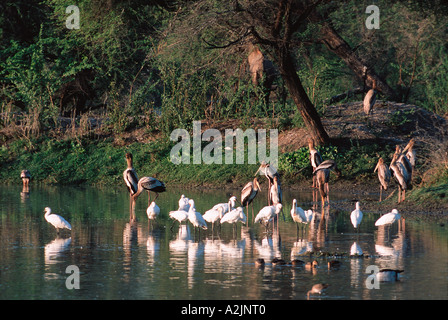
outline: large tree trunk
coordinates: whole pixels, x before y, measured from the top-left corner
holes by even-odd
[[[316,144],[326,144],[330,141],[329,137],[322,124],[320,117],[305,91],[297,74],[293,59],[289,51],[286,48],[276,49],[275,61],[280,71],[282,77],[285,82],[286,86],[298,109],[301,114],[307,128],[309,132]]]
[[[387,97],[391,99],[395,99],[395,93],[389,85],[375,73],[373,69],[365,65],[348,44],[336,31],[329,22],[324,22],[321,30],[323,43],[327,46],[328,49],[337,55],[342,59],[361,81],[365,79],[365,83],[368,87],[372,87],[374,79],[375,80],[377,89]]]

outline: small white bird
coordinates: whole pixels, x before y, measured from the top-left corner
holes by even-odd
[[[393,209],[392,212],[387,213],[382,216],[375,222],[375,226],[389,225],[397,221],[401,218],[400,214],[399,214],[397,209]]]
[[[297,200],[293,198],[293,202],[292,207],[290,212],[291,214],[291,216],[294,222],[296,222],[297,230],[298,233],[299,231],[299,223],[303,224],[307,224],[308,223],[306,214],[304,210],[300,207],[297,206]]]
[[[354,228],[357,229],[361,222],[363,217],[363,214],[360,208],[359,202],[356,202],[356,209],[352,211],[350,216],[351,222]]]
[[[214,228],[214,224],[222,219],[224,215],[223,213],[223,209],[224,210],[222,206],[220,206],[216,209],[212,209],[207,211],[206,212],[203,216],[204,220],[207,222],[212,223],[212,231]]]
[[[146,212],[149,220],[155,220],[160,213],[160,209],[158,205],[153,201],[148,207]]]
[[[274,206],[266,206],[260,210],[256,217],[255,218],[255,223],[259,222],[265,225],[267,231],[269,223],[273,220],[275,216],[279,214],[282,208],[282,204],[280,203],[279,203]]]
[[[188,212],[183,210],[178,210],[176,211],[171,211],[169,212],[169,216],[172,220],[173,218],[173,222],[170,229],[172,230],[172,229],[174,225],[175,221],[178,221],[180,225],[183,222],[188,220]]]
[[[239,208],[234,209],[223,216],[220,221],[221,224],[225,222],[236,225],[237,222],[241,222],[245,224],[246,224],[247,220],[247,219],[246,215],[245,215],[242,207],[237,207]]]
[[[56,229],[58,234],[59,234],[59,229],[63,229],[65,228],[69,230],[71,230],[71,226],[69,222],[68,222],[62,217],[56,214],[52,214],[51,212],[51,208],[49,207],[44,208],[45,213],[45,217],[46,221],[53,225]]]
[[[206,222],[202,216],[201,213],[196,211],[193,198],[189,200],[190,208],[188,212],[188,219],[192,225],[196,228],[196,227],[201,228],[205,230],[207,230],[207,226]]]
[[[190,207],[189,202],[189,198],[185,197],[184,193],[183,195],[182,193],[181,197],[178,202],[179,206],[178,210],[181,211],[188,211]]]
[[[309,210],[305,210],[305,214],[307,223],[310,223],[312,220],[314,216],[314,211],[310,209]]]
[[[228,212],[234,209],[235,207],[236,202],[237,198],[235,196],[231,196],[233,197],[230,197],[228,202],[226,203],[219,203],[215,205],[209,210],[205,212],[206,215],[208,211],[213,210],[217,210],[217,208],[221,206],[223,209],[223,210],[222,214],[224,215]]]

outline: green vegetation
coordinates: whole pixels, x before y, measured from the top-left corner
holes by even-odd
[[[277,68],[267,100],[265,86],[252,84],[247,59],[252,46],[250,37],[239,38],[245,30],[238,30],[239,21],[221,21],[221,14],[241,10],[238,6],[252,3],[260,8],[260,16],[253,16],[255,31],[265,16],[272,16],[272,3],[263,0],[227,2],[208,0],[184,1],[133,1],[131,5],[127,2],[103,0],[94,1],[84,0],[76,1],[80,11],[80,29],[66,29],[65,21],[69,15],[64,11],[71,1],[60,0],[2,1],[0,8],[0,180],[7,182],[16,181],[20,170],[26,167],[32,172],[34,181],[50,183],[116,183],[124,169],[124,152],[133,151],[139,174],[149,174],[174,183],[194,183],[219,184],[231,182],[243,183],[252,177],[257,165],[184,165],[174,166],[169,160],[169,153],[173,144],[168,138],[173,129],[180,128],[191,130],[193,121],[203,120],[210,124],[238,119],[242,129],[251,128],[255,119],[264,121],[266,130],[276,126],[280,131],[296,127],[304,127],[305,123]],[[373,69],[396,93],[398,101],[415,104],[441,115],[448,112],[448,87],[447,6],[417,1],[376,1],[381,11],[380,30],[366,30],[364,22],[366,18],[365,7],[356,1],[347,0],[339,2],[321,2],[315,11],[331,20],[333,27],[367,66]],[[290,40],[294,47],[293,59],[304,90],[321,117],[325,117],[328,98],[365,85],[338,55],[327,48],[319,38],[322,22],[314,17],[293,34]],[[328,145],[319,147],[325,158],[337,160],[344,177],[349,179],[374,177],[372,171],[379,156],[389,156],[393,148],[379,144],[366,146],[353,139],[349,145]],[[279,168],[287,181],[310,179],[307,148],[280,155]],[[390,125],[398,130],[413,114],[398,111],[390,118]],[[143,130],[144,134],[154,136],[146,143],[127,142],[126,136],[136,130]],[[345,98],[344,102],[362,100],[361,94]],[[104,119],[94,129],[91,119]],[[264,52],[266,58],[272,60],[272,52]],[[307,1],[298,1],[298,5],[308,5]],[[445,179],[447,174],[435,174]],[[267,79],[263,74],[260,84]]]

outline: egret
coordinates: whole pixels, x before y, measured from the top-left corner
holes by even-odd
[[[234,229],[235,231],[236,227],[237,222],[241,222],[245,224],[246,224],[247,220],[247,218],[245,214],[244,215],[243,207],[239,207],[235,209],[234,209],[223,216],[220,221],[221,224],[225,222],[229,223],[234,225]]]
[[[203,215],[203,219],[207,222],[211,223],[212,225],[212,233],[213,231],[215,222],[219,222],[223,216],[224,216],[223,211],[224,210],[222,206],[220,206],[216,209],[213,209],[209,210]]]
[[[220,203],[215,205],[209,210],[204,213],[207,214],[207,212],[211,210],[214,211],[218,209],[218,207],[222,207],[223,209],[222,213],[223,215],[232,210],[236,207],[235,206],[237,198],[235,196],[231,196],[233,197],[230,197],[228,202],[226,203]]]
[[[311,166],[312,166],[313,170],[314,171],[323,161],[321,154],[315,149],[314,144],[314,140],[311,138],[309,138],[308,141],[308,145],[309,149]],[[315,188],[316,186],[316,176],[313,175],[313,183],[312,187]]]
[[[172,220],[173,218],[173,222],[170,229],[172,230],[172,229],[174,225],[175,221],[178,221],[180,225],[183,222],[188,220],[188,212],[183,210],[178,210],[176,211],[171,211],[169,212],[169,216]]]
[[[399,156],[395,153],[393,157],[389,167],[394,176],[398,183],[398,203],[405,200],[405,193],[407,189],[408,185],[407,181],[409,180],[408,176],[408,172],[406,170],[404,166],[401,162],[397,162],[397,157]]]
[[[21,175],[20,176],[22,180],[24,189],[28,189],[29,185],[29,183],[31,176],[29,170],[25,169],[21,171]]]
[[[397,209],[393,209],[392,211],[383,215],[375,222],[375,226],[390,225],[397,221],[401,218],[400,214],[399,214]]]
[[[252,182],[248,182],[243,188],[241,192],[241,202],[242,206],[246,206],[246,212],[248,212],[248,205],[252,203],[252,216],[253,214],[253,201],[257,194],[259,190],[261,190],[258,180],[258,176],[257,178],[256,176]]]
[[[294,222],[296,222],[297,230],[297,235],[299,231],[299,223],[304,224],[308,224],[307,217],[304,210],[300,207],[297,206],[297,200],[293,198],[293,202],[292,207],[290,212],[291,214],[291,216]]]
[[[205,230],[207,230],[207,226],[206,222],[202,216],[200,212],[196,211],[193,198],[189,200],[190,208],[188,212],[188,219],[190,222],[194,227],[195,228],[201,228]]]
[[[389,169],[385,164],[383,158],[380,157],[374,171],[375,173],[378,169],[378,178],[380,182],[380,203],[382,200],[382,192],[383,188],[386,191],[389,185],[391,177],[391,173]]]
[[[351,222],[354,228],[357,229],[362,221],[363,215],[362,211],[360,209],[360,204],[359,202],[360,201],[356,202],[356,209],[352,211],[350,216]]]
[[[266,206],[260,210],[256,217],[255,218],[255,223],[259,222],[263,224],[266,228],[266,232],[268,230],[268,226],[271,220],[272,221],[273,220],[275,216],[279,214],[279,213],[282,209],[282,205],[283,204],[279,203],[277,205],[273,206]]]
[[[160,209],[158,205],[153,201],[148,207],[146,211],[148,218],[149,224],[151,220],[155,220],[160,213]]]
[[[45,212],[45,218],[47,222],[48,222],[56,228],[58,235],[60,229],[66,229],[71,230],[71,226],[69,222],[68,222],[62,217],[56,214],[52,214],[51,212],[52,212],[50,207],[46,207],[44,210]]]
[[[319,294],[319,295],[323,293],[329,286],[329,284],[321,283],[313,285],[313,287],[307,293],[307,298],[309,299],[310,294]]]
[[[132,195],[132,199],[134,203],[143,190],[147,190],[148,194],[148,206],[150,203],[150,191],[155,192],[157,197],[153,200],[156,200],[159,194],[160,193],[166,191],[166,188],[164,183],[157,179],[152,177],[142,177],[138,182],[138,187],[137,192]]]
[[[364,99],[363,104],[363,109],[365,114],[368,115],[369,115],[371,111],[372,111],[375,104],[377,95],[376,86],[376,82],[377,81],[373,80],[372,87],[367,93]]]
[[[178,210],[188,211],[190,207],[189,203],[189,198],[185,197],[184,193],[183,195],[182,193],[181,197],[178,202],[179,206]]]

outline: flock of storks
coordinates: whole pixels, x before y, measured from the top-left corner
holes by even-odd
[[[269,186],[268,199],[268,206],[263,207],[255,217],[252,203],[252,215],[255,223],[259,222],[265,226],[267,232],[269,223],[275,219],[282,212],[282,192],[279,172],[271,165],[263,161],[255,174],[255,178],[244,186],[241,192],[241,207],[236,207],[237,198],[232,196],[227,203],[218,203],[202,215],[195,208],[194,200],[182,195],[179,201],[179,209],[169,213],[170,218],[181,223],[188,220],[196,228],[207,229],[207,222],[212,224],[212,230],[216,222],[221,224],[225,222],[235,225],[239,222],[246,223],[247,218],[242,207],[246,207],[246,213],[249,206],[254,200],[260,188],[257,175],[262,174],[267,178]],[[380,182],[380,201],[382,201],[382,191],[388,189],[393,175],[398,184],[398,203],[405,201],[405,193],[412,183],[412,173],[415,165],[416,155],[414,148],[415,139],[411,139],[404,149],[397,145],[389,167],[380,157],[374,171],[378,171],[378,178]],[[135,206],[135,201],[145,189],[148,193],[148,202],[147,215],[149,220],[155,220],[161,210],[155,202],[159,194],[166,191],[166,185],[161,181],[152,177],[143,177],[139,179],[133,165],[133,158],[131,153],[126,153],[127,168],[122,174],[130,195],[130,210],[132,219]],[[329,187],[330,171],[333,170],[339,177],[341,174],[334,160],[323,160],[311,137],[308,142],[310,160],[313,171],[313,187],[319,190],[323,207],[329,200]],[[291,216],[294,222],[305,224],[309,223],[313,217],[313,210],[304,210],[296,205],[298,200],[294,199],[291,211]],[[51,208],[45,207],[45,219],[56,228],[58,233],[61,228],[71,230],[71,226],[63,217],[51,213]],[[383,216],[374,225],[390,224],[400,219],[398,211],[394,209]],[[357,202],[355,210],[351,213],[351,221],[355,229],[359,226],[363,216]],[[21,175],[24,191],[28,191],[31,176],[29,170],[22,170]],[[156,193],[156,198],[151,202],[150,192]]]

